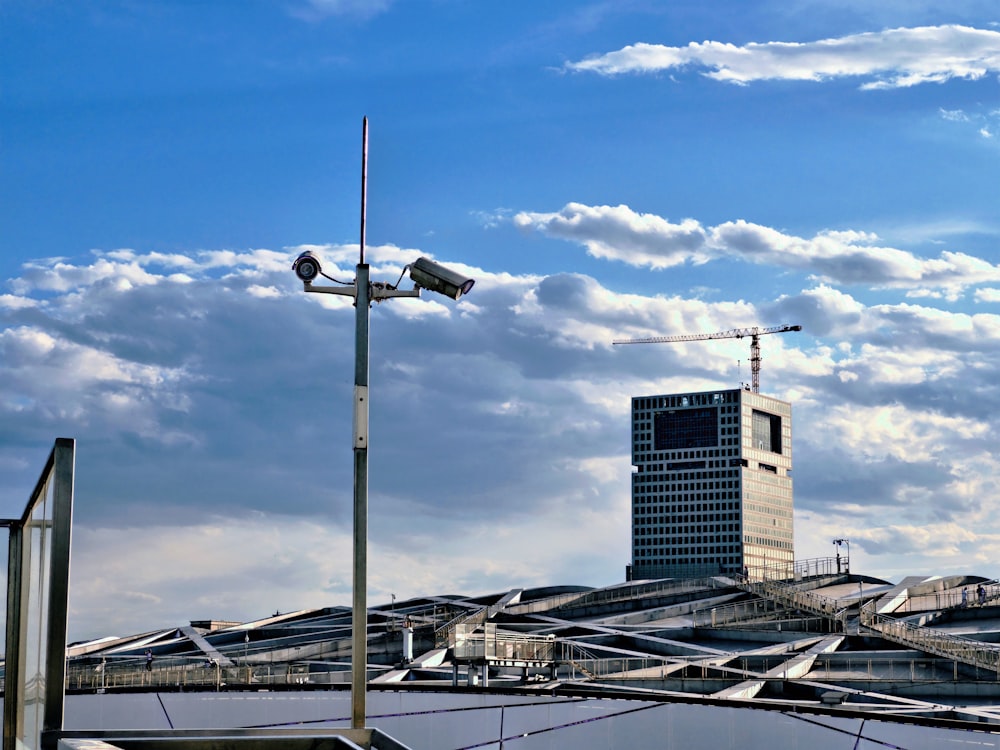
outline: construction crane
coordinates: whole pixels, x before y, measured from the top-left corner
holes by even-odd
[[[754,327],[737,329],[707,334],[693,334],[614,340],[614,345],[625,344],[669,343],[718,339],[751,337],[751,357],[752,389],[753,393],[759,393],[759,385],[761,362],[760,344],[759,339],[761,335],[797,331],[802,329],[801,325],[781,325],[770,327]]]

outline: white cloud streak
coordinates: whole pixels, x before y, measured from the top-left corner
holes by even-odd
[[[908,251],[880,245],[876,234],[854,231],[823,231],[807,239],[739,219],[708,228],[691,218],[676,224],[656,215],[638,213],[626,206],[589,206],[571,202],[555,213],[519,212],[512,219],[516,227],[579,243],[592,257],[623,262],[632,266],[662,269],[685,264],[699,265],[726,258],[803,272],[817,280],[836,284],[909,289],[938,289],[951,298],[961,294],[967,286],[1000,282],[1000,266],[961,252],[945,251],[936,258],[923,259]]]
[[[707,77],[724,82],[745,85],[756,81],[777,80],[821,81],[842,78],[865,78],[861,89],[884,89],[909,87],[925,83],[942,83],[952,79],[979,79],[989,74],[1000,72],[1000,32],[957,25],[943,25],[912,28],[898,28],[801,43],[787,42],[752,43],[741,46],[715,41],[693,42],[682,48],[642,43],[566,65],[567,70],[582,72],[593,72],[608,76],[627,74],[648,74],[692,68],[704,70]]]

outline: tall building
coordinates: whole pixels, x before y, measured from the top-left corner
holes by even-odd
[[[792,427],[790,403],[743,389],[632,398],[632,562],[628,577],[632,579],[706,575],[793,561]]]

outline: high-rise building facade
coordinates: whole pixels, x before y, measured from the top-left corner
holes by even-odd
[[[630,579],[706,575],[793,562],[792,428],[790,403],[744,389],[639,397],[632,398],[632,559]]]

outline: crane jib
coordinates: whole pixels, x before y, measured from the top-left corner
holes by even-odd
[[[733,338],[741,339],[747,336],[751,337],[751,355],[752,389],[753,393],[759,393],[759,378],[761,358],[760,351],[759,336],[767,334],[799,331],[803,330],[801,325],[779,325],[781,326],[740,328],[708,334],[688,334],[630,339],[621,339],[612,341],[614,345],[627,344],[672,343]]]

